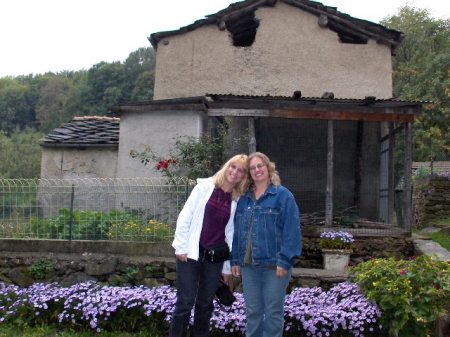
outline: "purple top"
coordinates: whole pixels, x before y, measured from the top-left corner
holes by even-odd
[[[225,192],[220,188],[216,187],[213,192],[205,207],[204,219],[200,239],[200,247],[209,248],[220,243],[225,242],[225,228],[229,220],[231,211],[231,204],[232,200],[230,192]]]

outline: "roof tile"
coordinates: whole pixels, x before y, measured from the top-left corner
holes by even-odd
[[[79,117],[75,117],[70,121],[51,131],[42,141],[41,145],[45,147],[62,146],[74,147],[99,146],[106,146],[117,147],[119,142],[119,138],[120,118],[100,116],[83,116]]]

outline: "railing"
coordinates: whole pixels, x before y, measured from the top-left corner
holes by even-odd
[[[82,179],[0,179],[0,238],[82,240],[116,240],[153,242],[158,241],[168,241],[172,239],[178,214],[187,198],[194,183],[185,179],[168,180],[163,178],[128,178],[118,179],[84,178]]]

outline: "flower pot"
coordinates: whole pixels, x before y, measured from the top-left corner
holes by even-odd
[[[349,264],[350,259],[350,255],[353,251],[349,249],[322,249],[323,261],[324,269],[327,270],[339,272],[345,272]]]

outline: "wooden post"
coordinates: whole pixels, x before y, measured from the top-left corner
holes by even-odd
[[[333,172],[334,160],[333,162],[334,154],[334,132],[333,128],[334,128],[332,120],[328,120],[328,128],[327,161],[327,176],[326,193],[325,226],[332,226],[333,214]]]
[[[249,134],[248,146],[249,154],[256,152],[256,143],[255,128],[254,117],[249,117],[248,120],[248,136]]]
[[[359,211],[360,207],[361,183],[362,179],[361,177],[362,173],[362,148],[364,129],[364,121],[357,121],[357,127],[356,148],[355,153],[354,176],[355,181],[354,186],[354,205]]]
[[[412,160],[412,122],[405,122],[405,139],[404,162],[404,175],[403,198],[403,228],[407,231],[411,231],[412,219]]]
[[[393,222],[394,216],[394,208],[395,192],[394,179],[395,181],[394,161],[395,141],[394,126],[392,122],[389,125],[389,135],[388,170],[388,204],[387,223],[389,224]]]

